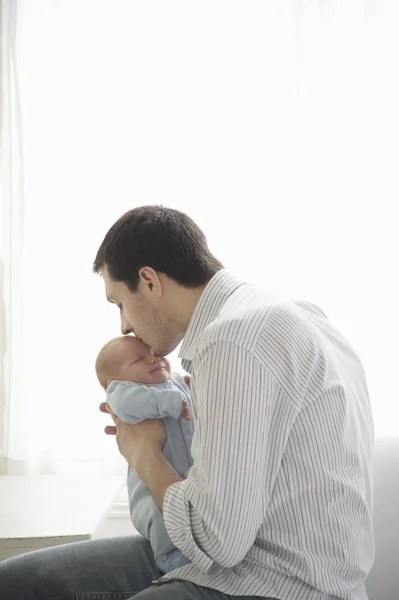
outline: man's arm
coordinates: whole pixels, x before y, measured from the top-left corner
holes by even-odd
[[[140,477],[149,489],[159,507],[163,510],[166,528],[174,544],[203,571],[208,570],[214,562],[230,568],[243,559],[254,542],[272,492],[287,438],[298,409],[289,399],[270,372],[252,354],[231,343],[216,343],[204,356],[193,383],[196,391],[198,417],[192,447],[193,465],[186,480],[182,481],[161,454],[153,447],[149,454],[142,452],[136,456],[135,467]]]
[[[159,509],[163,511],[164,498],[167,490],[172,484],[183,481],[183,480],[166,459],[160,450],[156,450],[152,447],[143,446],[143,452],[138,455],[134,463],[137,472],[140,478],[146,485]]]

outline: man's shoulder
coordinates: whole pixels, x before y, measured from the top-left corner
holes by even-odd
[[[313,373],[322,380],[330,362],[328,353],[323,342],[325,334],[320,320],[324,321],[328,330],[328,322],[323,312],[314,305],[310,305],[311,309],[299,305],[292,299],[274,296],[243,304],[238,311],[219,316],[207,328],[198,347],[197,359],[199,364],[213,347],[213,354],[217,345],[221,354],[228,351],[226,346],[232,344],[239,347],[242,352],[251,354],[254,361],[268,372],[285,392],[299,407],[302,403],[308,383],[313,378]]]
[[[269,357],[276,353],[283,353],[287,355],[306,352],[308,356],[319,353],[321,341],[324,334],[323,327],[329,328],[328,320],[322,310],[314,304],[305,302],[297,302],[293,299],[257,288],[253,285],[249,287],[225,305],[216,319],[210,323],[201,336],[201,342],[198,347],[199,352],[216,344],[234,344],[262,359],[261,362],[269,362]]]
[[[205,329],[202,334],[202,342],[207,344],[218,343],[230,343],[237,344],[250,351],[255,348],[262,333],[275,322],[276,316],[285,313],[289,315],[295,313],[295,304],[274,292],[246,284],[234,293],[226,302],[218,315]]]

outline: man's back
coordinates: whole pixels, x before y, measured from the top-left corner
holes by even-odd
[[[186,485],[186,496],[194,507],[201,505],[190,524],[194,540],[213,562],[198,570],[193,564],[175,575],[229,593],[256,594],[287,599],[292,597],[331,600],[335,598],[367,599],[363,582],[374,561],[374,543],[372,529],[372,494],[370,474],[373,433],[372,417],[363,368],[355,352],[317,306],[285,299],[238,281],[226,271],[221,271],[209,283],[191,320],[181,352],[183,364],[192,374],[192,399],[197,421],[192,450],[194,462],[191,472],[192,490],[204,487],[203,497],[190,496],[190,481]],[[173,498],[164,520],[168,523],[168,511],[173,509]],[[202,525],[196,525],[196,517],[201,517]]]

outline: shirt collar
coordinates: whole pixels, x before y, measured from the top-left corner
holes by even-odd
[[[178,356],[179,356],[186,368],[195,355],[198,339],[201,334],[204,330],[219,314],[228,297],[239,287],[244,284],[224,268],[215,274],[205,287],[195,308],[192,315]]]

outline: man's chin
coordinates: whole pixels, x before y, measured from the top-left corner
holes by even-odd
[[[152,348],[153,353],[157,356],[163,357],[167,357],[169,355],[178,347],[181,342],[183,338],[176,340],[176,342],[174,342],[162,345],[158,345],[154,344]]]

